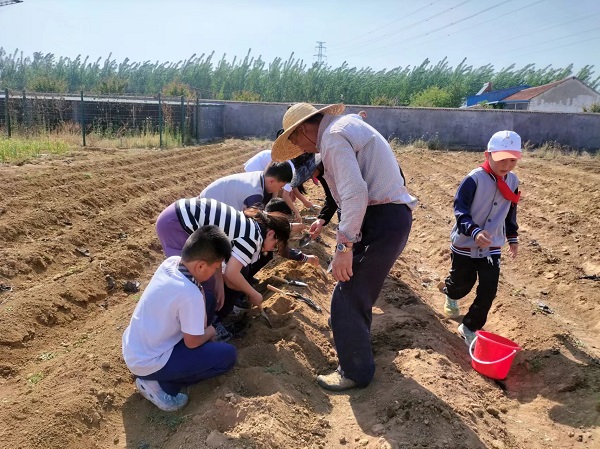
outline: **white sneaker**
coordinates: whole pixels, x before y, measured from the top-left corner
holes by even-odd
[[[317,381],[319,385],[323,388],[327,390],[334,391],[345,391],[351,389],[357,388],[357,384],[353,381],[343,376],[340,366],[336,370],[328,375],[321,375],[317,376]]]
[[[135,382],[137,388],[140,394],[162,410],[169,412],[176,411],[184,407],[188,401],[188,396],[182,393],[178,393],[175,397],[164,392],[157,381],[151,380],[145,380],[137,378]]]
[[[459,307],[458,302],[457,300],[454,300],[447,296],[446,297],[444,305],[444,312],[445,316],[449,318],[454,319],[458,318],[460,315],[460,311]]]
[[[470,347],[472,342],[476,337],[476,333],[472,331],[467,327],[463,324],[461,323],[458,327],[457,331],[460,336],[465,340],[466,344]]]

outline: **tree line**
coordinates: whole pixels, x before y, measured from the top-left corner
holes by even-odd
[[[160,92],[167,96],[183,96],[194,98],[247,101],[332,103],[341,102],[366,105],[459,107],[467,96],[476,94],[484,83],[491,81],[495,90],[526,84],[533,87],[562,79],[574,75],[595,90],[600,84],[600,76],[594,77],[594,65],[586,65],[574,74],[572,64],[562,68],[554,68],[550,65],[541,69],[530,63],[518,69],[514,64],[496,71],[492,64],[474,67],[464,60],[454,68],[445,58],[435,64],[426,58],[420,65],[381,70],[351,67],[346,63],[336,68],[323,63],[307,63],[291,54],[288,59],[276,58],[271,62],[252,56],[250,50],[244,58],[227,59],[227,54],[217,60],[214,53],[191,56],[189,59],[176,62],[133,62],[127,58],[119,63],[110,55],[105,59],[99,58],[95,61],[78,56],[74,59],[36,52],[29,58],[17,50],[9,54],[0,46],[0,87],[16,91],[55,93],[71,93],[80,92],[113,95],[125,94],[138,95],[155,95]]]

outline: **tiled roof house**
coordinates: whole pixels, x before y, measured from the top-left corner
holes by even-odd
[[[551,112],[583,112],[583,107],[587,108],[596,103],[600,103],[600,94],[573,76],[562,80],[536,87],[518,86],[500,91],[493,91],[467,98],[467,107],[479,104],[482,101],[486,101],[490,104],[496,104],[503,109]],[[493,101],[487,101],[487,97],[494,96]],[[477,101],[480,96],[481,100]]]

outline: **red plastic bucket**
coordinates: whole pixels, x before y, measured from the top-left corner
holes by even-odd
[[[508,339],[492,333],[484,331],[476,331],[476,336],[469,348],[469,352],[472,359],[472,367],[478,372],[483,375],[493,379],[505,379],[510,369],[513,360],[516,354],[521,348],[518,344]]]

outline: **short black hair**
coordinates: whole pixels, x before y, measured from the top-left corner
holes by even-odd
[[[276,134],[276,137],[278,137],[282,134],[283,134],[285,130],[282,128],[278,130]]]
[[[265,169],[264,175],[275,178],[277,181],[282,182],[288,183],[292,181],[293,174],[291,166],[287,161],[281,162],[273,162]]]
[[[181,259],[186,262],[201,260],[209,264],[224,260],[228,260],[231,255],[232,249],[231,242],[227,236],[218,226],[212,225],[208,225],[199,228],[190,235],[183,246]]]
[[[281,198],[273,198],[265,205],[265,212],[269,213],[270,212],[280,212],[286,215],[292,215],[292,211],[288,204]]]

